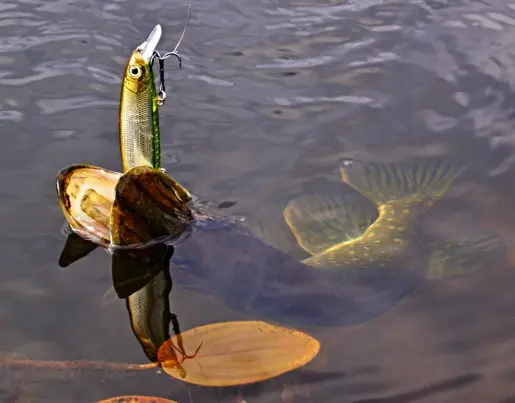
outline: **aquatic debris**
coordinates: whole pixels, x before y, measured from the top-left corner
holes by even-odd
[[[298,330],[282,327],[259,321],[240,321],[232,322],[216,323],[191,329],[180,334],[183,345],[193,346],[197,351],[193,358],[177,360],[177,348],[178,336],[174,336],[161,346],[158,353],[158,358],[164,371],[173,377],[189,383],[207,386],[232,386],[258,382],[275,377],[303,366],[313,360],[320,350],[320,343],[314,338]]]
[[[171,400],[163,398],[157,397],[144,396],[130,395],[124,396],[119,396],[95,402],[98,403],[178,403],[178,402]]]
[[[100,369],[116,371],[133,371],[153,369],[158,367],[158,363],[137,364],[108,362],[104,361],[78,360],[64,361],[42,360],[20,359],[7,356],[0,356],[0,364],[7,366],[18,367],[22,367],[44,369],[64,370],[66,371],[76,369],[88,369],[95,370]]]

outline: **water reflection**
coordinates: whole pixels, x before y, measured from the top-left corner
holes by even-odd
[[[111,270],[114,289],[119,298],[125,300],[133,333],[150,362],[158,363],[157,354],[160,346],[170,338],[169,329],[170,321],[174,320],[174,329],[180,333],[178,322],[170,310],[169,299],[172,288],[172,280],[170,276],[169,263],[174,251],[173,244],[153,243],[142,249],[116,249],[111,252]],[[133,241],[136,230],[139,242],[144,243],[152,240],[156,234],[163,235],[163,230],[161,226],[151,224],[160,220],[137,221],[138,229],[134,227],[134,210],[121,212],[115,208],[116,228],[110,226],[113,233],[123,241],[127,240],[126,236],[131,231]],[[86,256],[100,245],[81,237],[74,232],[70,230],[59,259],[59,266],[66,267]],[[169,225],[167,233],[170,239],[181,235],[176,231],[181,226],[173,226],[174,230],[171,235]],[[121,205],[123,198],[117,199],[117,208],[124,209]],[[142,239],[142,232],[148,235]],[[162,219],[162,214],[157,216]]]
[[[119,298],[125,300],[133,333],[150,362],[158,362],[157,355],[160,346],[170,338],[169,330],[170,322],[173,321],[173,327],[177,334],[181,332],[175,315],[170,310],[169,298],[172,288],[172,281],[169,270],[169,261],[175,251],[173,246],[160,243],[141,249],[125,250],[121,249],[113,251],[111,258],[111,270],[114,290]],[[68,235],[58,263],[63,267],[67,266],[84,257],[99,245],[84,239],[72,232]]]
[[[112,254],[112,267],[113,285],[119,297],[125,299],[130,318],[132,331],[140,343],[148,359],[152,362],[158,362],[158,350],[170,337],[169,328],[172,321],[175,332],[180,333],[179,325],[175,315],[170,310],[169,299],[172,288],[172,281],[169,270],[169,260],[173,253],[173,246],[157,244],[144,251],[117,251]]]

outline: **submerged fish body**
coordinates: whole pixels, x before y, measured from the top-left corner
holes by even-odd
[[[112,241],[119,245],[134,245],[137,240],[147,241],[157,236],[162,237],[167,231],[173,239],[181,239],[171,260],[171,276],[176,284],[190,290],[217,296],[232,308],[258,317],[292,325],[341,326],[359,323],[370,319],[388,310],[399,302],[421,279],[420,272],[428,270],[427,265],[436,255],[412,258],[409,252],[413,224],[419,213],[444,194],[460,170],[436,160],[421,164],[404,164],[390,165],[353,163],[342,168],[342,179],[370,201],[353,205],[345,195],[310,195],[293,200],[284,210],[285,220],[301,247],[312,256],[301,262],[266,243],[266,234],[257,234],[240,222],[213,216],[194,200],[186,190],[170,178],[165,181],[162,170],[143,167],[134,168],[112,184],[114,198],[109,220],[96,218],[98,223],[109,222]],[[135,295],[131,315],[131,323],[146,323],[145,299],[153,303],[150,294],[163,289],[156,276],[157,283],[151,281],[146,289]],[[480,244],[474,240],[460,244],[461,253],[446,253],[445,258],[460,264],[474,265],[463,257]],[[95,198],[79,205],[94,214],[102,214],[91,205]],[[491,250],[495,243],[482,241],[482,250]],[[181,237],[181,232],[192,229],[188,238]],[[167,188],[167,198],[160,192]],[[169,180],[170,186],[161,186]]]
[[[342,180],[370,201],[357,203],[344,194],[320,195],[307,195],[291,201],[282,213],[300,247],[313,256],[299,262],[268,243],[263,227],[254,235],[251,228],[220,228],[210,231],[198,231],[177,248],[172,264],[173,277],[179,285],[200,292],[217,295],[234,309],[293,325],[340,326],[354,324],[368,320],[390,309],[425,278],[434,278],[435,266],[443,277],[471,272],[482,264],[478,256],[500,254],[504,248],[497,235],[451,241],[446,245],[436,243],[413,247],[415,224],[420,215],[446,193],[452,183],[464,170],[459,167],[454,167],[436,158],[412,162],[393,164],[373,164],[356,161],[346,161],[341,168]]]
[[[357,161],[347,162],[342,165],[342,180],[370,201],[358,203],[343,193],[328,195],[307,195],[291,201],[284,211],[284,217],[299,245],[312,256],[302,261],[296,260],[267,243],[267,234],[262,232],[254,234],[251,228],[217,228],[211,231],[198,231],[178,247],[172,261],[172,275],[178,285],[200,292],[215,294],[235,309],[266,318],[297,325],[340,326],[359,323],[372,318],[388,310],[401,300],[421,279],[420,272],[426,270],[426,262],[410,254],[409,248],[414,222],[437,198],[441,197],[461,171],[438,160],[431,160],[414,164],[368,164]]]
[[[268,245],[252,234],[235,225],[230,225],[196,231],[176,248],[171,261],[172,278],[177,286],[197,292],[213,295],[224,301],[228,307],[261,319],[271,320],[294,326],[344,326],[366,321],[388,310],[412,290],[419,281],[407,270],[402,270],[400,264],[389,268],[369,266],[366,271],[357,266],[343,270],[337,268],[315,269]]]

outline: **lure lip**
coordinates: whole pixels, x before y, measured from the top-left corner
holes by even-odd
[[[141,55],[145,62],[149,63],[153,55],[161,38],[162,34],[162,29],[160,24],[157,24],[151,32],[146,40],[139,45],[136,49]]]

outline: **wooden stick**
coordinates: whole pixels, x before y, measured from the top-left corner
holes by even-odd
[[[117,363],[98,361],[79,360],[71,361],[47,361],[39,360],[19,359],[4,357],[0,357],[0,365],[36,368],[47,368],[64,370],[69,369],[78,369],[83,368],[100,369],[123,370],[145,370],[158,367],[159,363],[139,364]]]

